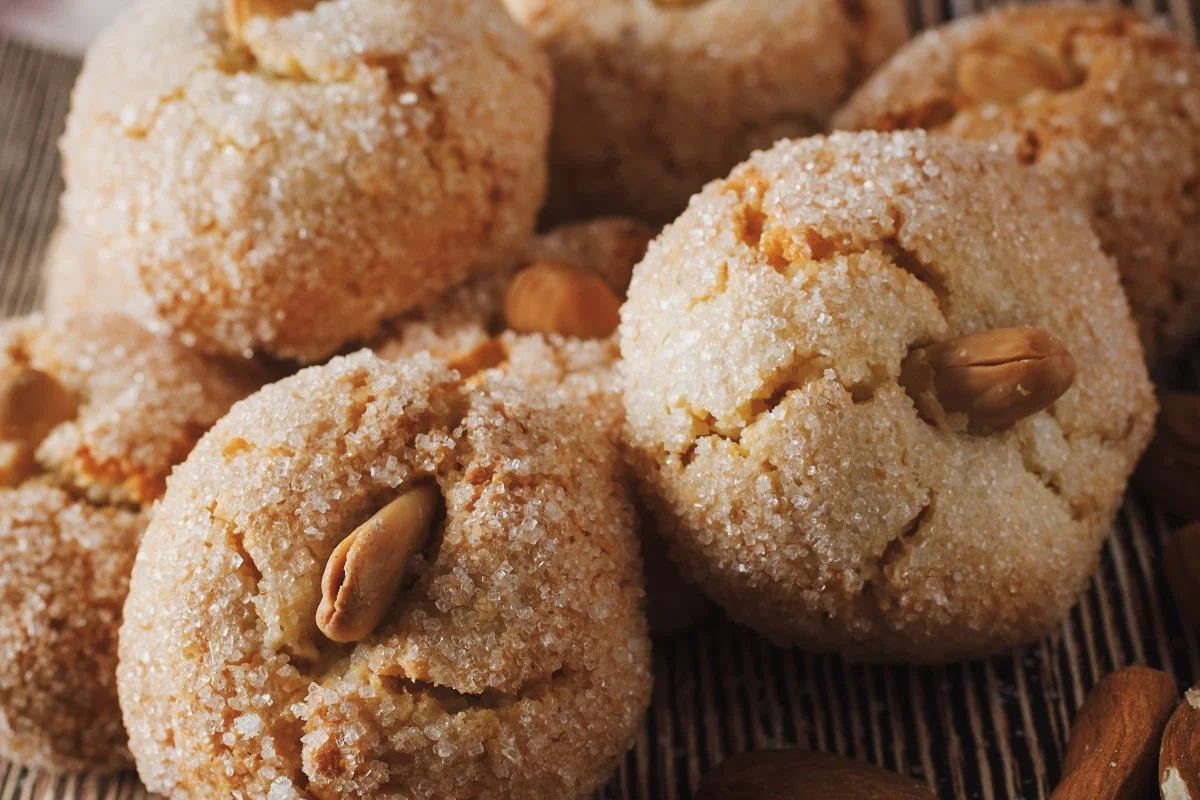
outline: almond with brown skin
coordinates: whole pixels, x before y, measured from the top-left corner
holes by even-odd
[[[1159,771],[1161,800],[1200,800],[1200,684],[1185,692],[1185,698],[1171,717],[1163,734],[1159,758]]]
[[[1200,521],[1172,532],[1164,545],[1163,554],[1163,574],[1181,617],[1194,629],[1200,629]]]
[[[1175,392],[1160,395],[1160,411],[1156,426],[1155,436],[1142,459],[1137,472],[1138,483],[1156,503],[1171,513],[1189,521],[1200,520],[1200,441],[1200,394]]]
[[[504,312],[507,327],[519,333],[553,333],[585,339],[601,339],[613,335],[619,324],[620,300],[608,285],[599,277],[556,261],[545,261],[528,266],[513,278],[507,290]]]
[[[1060,92],[1072,88],[1076,82],[1072,73],[1065,63],[1050,51],[1035,44],[1004,36],[993,36],[976,43],[960,55],[957,70],[957,81],[961,92],[972,101],[978,103],[1015,104],[1035,91]]]
[[[832,754],[816,753],[793,749],[778,749],[761,751],[732,756],[723,761],[703,779],[694,800],[829,800],[833,798],[853,798],[857,800],[932,800],[935,796],[930,787],[912,779],[867,763]]]
[[[322,595],[316,618],[318,628],[332,641],[343,643],[361,640],[374,631],[392,606],[408,568],[410,558],[419,551],[430,534],[439,496],[435,483],[423,482],[407,490],[356,529],[339,544],[328,560],[321,584]]]
[[[1165,672],[1141,666],[1133,666],[1108,675],[1093,688],[1080,709],[1072,729],[1063,768],[1063,777],[1050,800],[1143,800],[1156,791],[1156,767],[1163,730],[1176,707],[1178,696],[1175,680]]]
[[[1050,406],[1072,385],[1076,364],[1064,345],[1045,331],[1027,326],[997,329],[970,334],[912,350],[903,362],[899,381],[913,399],[923,417],[935,424],[958,428],[964,422],[975,431],[1005,427]]]

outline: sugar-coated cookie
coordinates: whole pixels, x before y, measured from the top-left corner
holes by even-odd
[[[220,0],[142,1],[123,14],[91,47],[75,91],[62,149],[68,188],[63,205],[64,219],[104,261],[99,268],[123,272],[143,288],[157,317],[204,350],[237,355],[252,350],[309,362],[376,332],[380,322],[431,299],[475,269],[502,263],[525,243],[543,198],[552,83],[546,58],[496,0],[347,0],[229,3],[250,15],[231,21]]]
[[[185,456],[201,433],[252,387],[244,376],[151,333],[127,318],[109,314],[82,314],[51,322],[35,315],[0,325],[0,542],[8,556],[0,567],[0,746],[0,756],[58,771],[87,769],[114,770],[132,765],[116,696],[117,633],[135,552],[151,503],[161,494],[170,468]]]
[[[909,37],[906,9],[902,0],[504,0],[512,13],[547,50],[554,68],[556,87],[554,123],[550,149],[550,193],[546,214],[553,222],[624,213],[660,224],[671,220],[707,181],[722,176],[754,150],[782,138],[818,133],[848,93]]]
[[[635,271],[620,329],[625,402],[634,465],[657,509],[659,526],[682,570],[735,618],[785,643],[875,658],[939,661],[983,655],[1034,639],[1056,626],[1089,576],[1130,472],[1150,434],[1156,406],[1132,319],[1115,270],[1079,209],[1031,170],[982,144],[912,132],[847,134],[781,143],[708,186],[655,241]]]
[[[488,380],[469,384],[427,356],[390,362],[363,351],[272,384],[236,407],[204,437],[176,474],[145,536],[133,576],[120,639],[119,693],[139,772],[149,789],[173,797],[363,798],[414,797],[576,798],[597,787],[631,744],[650,696],[649,651],[633,517],[614,446],[568,407]]]
[[[914,39],[866,83],[833,119],[838,128],[891,130],[918,127],[995,144],[1046,175],[1066,194],[1077,194],[1091,210],[1094,228],[1106,252],[1116,258],[1151,366],[1175,356],[1200,333],[1200,50],[1158,25],[1118,6],[1053,5],[1015,6],[955,22]]]

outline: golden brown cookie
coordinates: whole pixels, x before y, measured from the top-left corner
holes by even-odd
[[[626,214],[659,224],[671,220],[707,181],[721,176],[754,150],[778,140],[820,132],[836,107],[863,78],[906,40],[909,32],[904,2],[894,0],[504,0],[512,13],[546,49],[553,63],[556,85],[554,126],[550,149],[550,194],[545,215],[554,223],[606,214]]]
[[[631,743],[650,696],[649,652],[636,538],[615,447],[566,407],[486,380],[471,386],[427,356],[389,362],[363,351],[273,384],[238,406],[205,436],[177,473],[146,534],[134,573],[120,639],[119,693],[139,773],[151,790],[174,797],[364,798],[389,797],[575,798],[597,787]]]
[[[464,375],[483,371],[512,380],[535,392],[556,394],[579,407],[587,419],[613,441],[620,442],[624,417],[615,368],[619,353],[613,337],[591,339],[548,332],[519,333],[511,329],[506,307],[517,278],[538,265],[554,265],[600,279],[616,298],[623,298],[635,265],[641,259],[651,238],[651,230],[640,223],[622,218],[606,218],[561,226],[531,240],[522,256],[505,269],[497,270],[453,289],[432,305],[390,323],[371,349],[387,359],[403,358],[425,351],[446,360]],[[648,616],[654,633],[671,633],[691,626],[711,609],[705,597],[682,577],[666,555],[643,508],[638,510],[639,531],[646,568]],[[548,312],[544,291],[529,304],[534,315],[557,321],[558,315]],[[592,291],[604,296],[603,287],[592,287]],[[594,300],[584,300],[584,308],[596,305]]]
[[[1058,5],[1015,6],[953,23],[916,38],[866,83],[834,118],[836,128],[889,130],[920,127],[965,138],[989,141],[1045,174],[1066,194],[1077,194],[1091,209],[1093,225],[1105,250],[1116,259],[1151,366],[1175,356],[1200,333],[1200,51],[1130,10],[1115,7]]]
[[[1136,334],[1114,265],[1102,252],[1084,214],[1033,172],[982,144],[916,133],[842,134],[778,144],[709,186],[653,244],[635,272],[620,327],[625,404],[635,467],[655,505],[660,529],[685,573],[733,616],[781,642],[875,658],[941,661],[993,653],[1041,636],[1058,624],[1089,576],[1130,472],[1150,436],[1155,404]]]
[[[256,14],[263,1],[236,4],[253,14],[232,29],[219,0],[144,1],[131,8],[93,44],[77,85],[62,146],[68,187],[63,206],[65,219],[104,261],[99,266],[141,286],[158,317],[202,349],[236,356],[252,350],[311,362],[376,331],[381,321],[430,300],[470,272],[507,261],[526,242],[543,198],[551,84],[546,59],[496,0],[449,0],[445,2],[354,0],[282,4],[282,16]]]
[[[225,367],[151,333],[127,318],[109,314],[82,314],[51,322],[37,316],[6,322],[0,331],[0,542],[8,556],[0,567],[0,742],[0,756],[58,771],[87,769],[114,770],[132,765],[116,696],[117,633],[135,552],[151,503],[160,496],[170,468],[186,454],[200,434],[252,387]]]

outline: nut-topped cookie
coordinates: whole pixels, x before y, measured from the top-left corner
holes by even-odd
[[[1151,432],[1155,403],[1133,323],[1112,262],[1101,250],[1084,213],[1035,173],[984,144],[916,133],[844,134],[778,144],[709,186],[653,244],[635,272],[620,327],[625,403],[635,469],[655,503],[659,525],[683,571],[732,615],[781,642],[875,658],[939,661],[984,655],[1034,639],[1057,625],[1090,574],[1129,474]]]
[[[570,408],[487,379],[470,385],[426,356],[390,362],[363,351],[272,384],[238,406],[209,432],[177,472],[143,540],[121,629],[120,698],[140,775],[151,790],[174,797],[236,796],[283,798],[454,797],[575,798],[597,787],[631,743],[650,695],[649,650],[633,520],[614,447]]]
[[[10,555],[0,567],[0,715],[0,756],[54,770],[121,769],[131,765],[116,695],[117,630],[137,546],[151,503],[161,495],[170,468],[185,456],[200,434],[252,388],[248,378],[148,331],[131,319],[111,314],[82,314],[51,322],[36,316],[0,325],[0,542]]]
[[[836,128],[891,130],[918,127],[995,144],[1040,171],[1067,193],[1077,195],[1090,208],[1094,227],[1105,250],[1116,259],[1151,366],[1177,355],[1200,331],[1200,51],[1158,25],[1120,7],[1056,4],[1012,7],[955,22],[916,38],[871,78],[833,118]]]
[[[533,391],[554,393],[580,408],[585,417],[613,441],[620,442],[624,416],[615,368],[619,352],[613,335],[619,322],[619,310],[635,265],[645,253],[652,231],[637,221],[619,218],[605,218],[560,226],[530,241],[521,257],[508,266],[454,288],[431,305],[391,323],[371,348],[382,357],[396,359],[426,351],[445,360],[464,376],[486,372],[512,380]],[[646,513],[639,508],[638,522],[646,568],[648,616],[654,633],[668,633],[688,627],[709,611],[709,604],[697,589],[683,579],[668,559]]]
[[[121,16],[91,48],[75,91],[62,147],[68,188],[63,205],[65,219],[109,270],[142,287],[156,316],[204,350],[238,355],[250,350],[312,362],[352,341],[373,335],[382,321],[430,300],[471,272],[505,262],[525,244],[543,198],[551,84],[547,60],[496,0],[295,2],[184,0],[170,3],[140,2]]]
[[[669,222],[707,181],[721,176],[756,149],[784,138],[818,133],[851,90],[909,37],[905,4],[899,0],[592,0],[504,0],[512,13],[547,50],[554,68],[556,87],[554,126],[550,147],[550,193],[545,216],[555,222],[624,213],[656,223]]]

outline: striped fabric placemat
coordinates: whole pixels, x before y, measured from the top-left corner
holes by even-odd
[[[1132,490],[1103,549],[1101,566],[1080,602],[1054,636],[1011,656],[944,667],[921,668],[850,663],[840,658],[779,649],[752,633],[717,617],[691,632],[655,643],[656,689],[640,741],[600,794],[600,798],[687,800],[706,769],[731,752],[788,744],[846,754],[927,780],[943,798],[1019,799],[1048,798],[1058,777],[1070,723],[1088,688],[1110,670],[1140,662],[1167,670],[1185,684],[1200,678],[1200,642],[1182,628],[1160,575],[1160,550],[1168,527],[1162,514]],[[79,61],[0,39],[0,308],[6,316],[36,308],[40,301],[39,260],[55,221],[61,183],[56,141],[61,131]],[[53,776],[0,761],[0,800],[140,800],[149,796],[133,774]],[[913,21],[918,30],[990,6],[990,2],[910,0]],[[1176,28],[1195,41],[1200,0],[1135,0],[1141,11],[1168,16]],[[1200,353],[1195,353],[1177,376],[1182,386],[1200,387]]]

